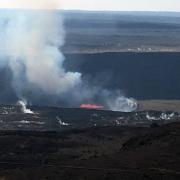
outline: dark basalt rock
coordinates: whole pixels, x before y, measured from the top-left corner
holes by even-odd
[[[49,107],[29,107],[35,114],[29,114],[17,113],[15,106],[1,106],[0,111],[1,128],[0,133],[0,177],[9,180],[23,179],[28,180],[36,179],[40,180],[48,179],[59,180],[84,179],[88,180],[125,179],[129,180],[136,179],[140,180],[149,179],[175,179],[179,180],[180,176],[179,167],[180,169],[180,160],[179,156],[180,148],[180,129],[179,114],[170,112],[157,112],[153,111],[147,112],[137,112],[127,113],[107,111],[79,109],[72,109]],[[64,126],[62,121],[70,125]],[[61,124],[58,119],[61,119]]]

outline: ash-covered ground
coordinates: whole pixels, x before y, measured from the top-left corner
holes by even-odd
[[[99,110],[75,109],[51,107],[39,107],[31,106],[25,115],[18,106],[0,106],[0,179],[7,180],[14,180],[18,179],[27,180],[42,180],[46,179],[53,180],[110,180],[129,180],[136,179],[140,180],[145,179],[165,179],[172,180],[180,178],[179,166],[180,162],[179,156],[180,152],[180,113],[175,112],[149,111],[127,113]]]

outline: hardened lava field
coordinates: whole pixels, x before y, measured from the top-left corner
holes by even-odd
[[[0,111],[0,121],[1,125],[0,138],[0,178],[7,180],[25,179],[30,180],[51,179],[55,180],[80,179],[93,180],[104,179],[125,179],[129,180],[136,179],[180,179],[179,167],[180,161],[179,157],[180,149],[180,130],[179,113],[173,112],[162,112],[150,111],[126,113],[99,110],[75,109],[48,107],[29,107],[34,114],[26,114],[17,111],[17,106],[1,106]]]

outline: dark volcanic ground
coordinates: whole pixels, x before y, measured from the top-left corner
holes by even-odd
[[[45,179],[62,180],[79,180],[84,179],[88,180],[111,179],[116,180],[125,179],[129,180],[136,179],[165,179],[172,180],[180,178],[179,165],[180,161],[179,157],[180,149],[180,123],[175,123],[162,126],[162,127],[147,128],[123,127],[97,127],[80,130],[73,130],[62,133],[54,132],[11,131],[2,131],[0,134],[0,175],[1,179],[12,180],[20,179],[35,180]]]
[[[16,106],[1,106],[0,111],[0,120],[1,126],[0,137],[0,179],[5,180],[13,180],[20,179],[25,180],[42,180],[46,179],[53,180],[110,180],[159,179],[178,180],[180,176],[179,166],[180,162],[179,156],[180,152],[180,130],[179,113],[167,112],[158,112],[154,111],[148,112],[138,112],[126,113],[96,110],[74,109],[68,109],[48,107],[30,107],[34,112],[34,114],[25,114],[18,112]]]
[[[65,29],[66,31],[66,43],[63,49],[64,52],[69,53],[90,53],[113,52],[179,52],[180,48],[180,34],[179,36],[180,28],[180,13],[150,12],[98,12],[76,11],[63,11]]]
[[[35,113],[31,114],[25,114],[19,111],[17,107],[9,105],[10,106],[0,106],[0,130],[16,130],[51,131],[62,131],[72,129],[78,129],[95,127],[118,126],[140,126],[145,127],[149,126],[153,123],[156,123],[160,125],[172,122],[176,122],[180,120],[180,113],[174,112],[149,111],[137,112],[123,113],[125,112],[117,112],[101,110],[97,110],[74,108],[69,108],[47,107],[32,106],[28,107]]]

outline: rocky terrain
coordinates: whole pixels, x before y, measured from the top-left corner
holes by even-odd
[[[179,113],[171,112],[155,112],[157,111],[124,113],[98,110],[74,109],[68,109],[48,107],[30,107],[34,114],[24,114],[18,111],[17,106],[1,106],[0,111],[1,128],[0,135],[0,179],[5,180],[14,180],[18,179],[33,180],[42,180],[46,179],[53,180],[97,180],[101,179],[104,180],[111,179],[115,180],[150,179],[167,179],[171,180],[180,178],[179,166],[180,162],[179,156],[180,152],[180,130]]]
[[[73,129],[79,129],[95,127],[120,126],[134,126],[149,127],[152,123],[156,123],[160,125],[165,124],[172,122],[176,122],[180,120],[180,113],[171,111],[150,111],[150,110],[126,113],[122,112],[118,112],[103,110],[88,109],[76,108],[65,108],[51,107],[29,106],[30,110],[31,109],[30,113],[24,113],[20,111],[17,106],[10,105],[8,106],[0,106],[0,130],[13,130],[48,131],[61,131]]]
[[[84,179],[91,180],[102,179],[174,179],[180,179],[179,165],[180,161],[179,156],[180,151],[179,147],[180,143],[180,123],[171,123],[173,124],[164,125],[160,127],[143,128],[133,127],[97,127],[78,130],[73,130],[61,133],[55,132],[11,131],[1,131],[0,136],[0,178],[8,180],[25,179],[39,179],[60,179],[64,180],[77,179],[77,180]]]

